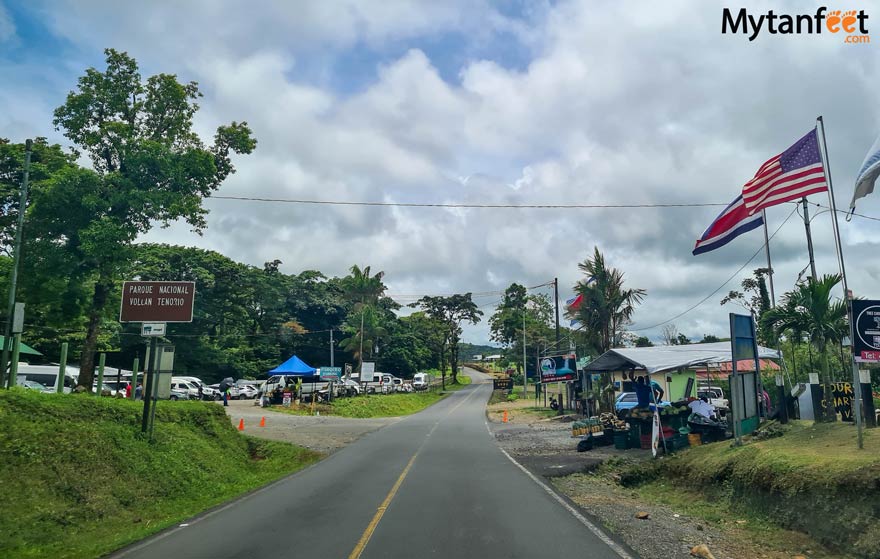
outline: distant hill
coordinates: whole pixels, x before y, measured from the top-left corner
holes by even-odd
[[[494,346],[463,343],[459,343],[459,354],[462,361],[470,361],[474,355],[479,355],[483,356],[502,353],[503,348]]]

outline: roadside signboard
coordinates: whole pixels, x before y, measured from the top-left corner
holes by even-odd
[[[544,383],[576,380],[577,376],[576,365],[576,355],[572,353],[562,355],[542,357],[540,360],[540,366],[541,382]]]
[[[855,338],[852,343],[856,362],[880,362],[880,301],[874,300],[852,300],[852,311],[855,323]]]
[[[291,403],[291,393],[289,392],[284,392],[282,398],[282,405],[285,407],[290,407]]]
[[[142,323],[141,332],[141,336],[145,337],[160,336],[164,336],[166,333],[166,323]]]
[[[373,378],[375,371],[375,362],[362,362],[361,367],[360,378],[360,382],[371,382]]]
[[[187,281],[125,281],[123,285],[120,314],[120,322],[192,322],[193,306],[195,291],[195,283]]]
[[[319,373],[321,380],[327,380],[338,381],[340,378],[342,369],[339,367],[322,367],[319,369]]]
[[[493,381],[493,390],[511,390],[513,387],[513,380],[510,378],[494,378]]]

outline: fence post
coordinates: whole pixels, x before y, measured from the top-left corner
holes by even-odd
[[[137,381],[138,369],[140,364],[139,361],[139,357],[135,357],[133,362],[131,384],[131,399],[134,400],[135,396],[135,390],[137,385]]]
[[[98,372],[97,383],[97,387],[96,394],[100,396],[102,392],[103,386],[104,373],[105,365],[106,353],[102,352],[99,356]]]
[[[13,343],[12,356],[10,366],[10,373],[8,386],[10,387],[17,386],[17,380],[18,362],[20,353],[21,333],[15,333],[13,336]]]
[[[66,377],[66,370],[68,350],[68,342],[63,342],[61,346],[61,352],[56,391],[58,394],[63,393],[64,385]]]

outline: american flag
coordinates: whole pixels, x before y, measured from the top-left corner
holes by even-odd
[[[768,207],[804,197],[810,194],[827,191],[824,168],[819,149],[816,129],[813,129],[785,151],[765,162],[750,181],[744,185],[742,194],[749,216]]]

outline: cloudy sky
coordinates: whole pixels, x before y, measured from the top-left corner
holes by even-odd
[[[848,45],[837,35],[761,35],[752,43],[743,35],[721,35],[721,3],[712,1],[602,2],[344,0],[277,2],[158,1],[150,2],[0,0],[0,136],[17,141],[40,135],[68,144],[51,126],[51,114],[87,66],[103,67],[103,47],[125,50],[139,61],[143,75],[165,72],[199,82],[204,96],[196,124],[207,139],[218,124],[246,119],[260,142],[255,154],[237,160],[238,172],[220,188],[220,195],[338,201],[488,204],[602,204],[729,203],[761,163],[803,136],[824,114],[838,205],[847,207],[856,172],[880,128],[878,45]],[[612,266],[624,270],[629,284],[649,293],[631,328],[657,340],[663,322],[690,308],[734,276],[732,281],[701,305],[672,321],[686,335],[724,334],[729,308],[719,306],[720,297],[763,262],[763,253],[735,274],[764,243],[759,229],[714,252],[692,257],[693,242],[721,209],[714,207],[650,209],[457,209],[332,206],[215,200],[209,200],[209,227],[201,238],[180,225],[148,234],[148,240],[207,247],[254,266],[278,257],[289,274],[316,268],[329,275],[343,275],[353,263],[385,271],[389,292],[405,304],[417,295],[473,291],[488,315],[502,290],[513,281],[534,286],[558,277],[563,300],[579,276],[578,265],[598,246]],[[859,295],[878,298],[880,223],[857,217],[841,224],[851,288]],[[768,209],[774,261],[777,294],[789,289],[808,261],[803,226],[790,204]],[[819,274],[837,271],[829,212],[812,221]],[[818,3],[792,2],[745,2],[751,13],[813,13]],[[880,44],[880,3],[861,2],[870,17],[867,24]],[[858,212],[880,218],[880,194],[861,201]],[[467,341],[487,341],[486,322],[466,332]],[[827,206],[827,196],[812,196],[812,200]]]

